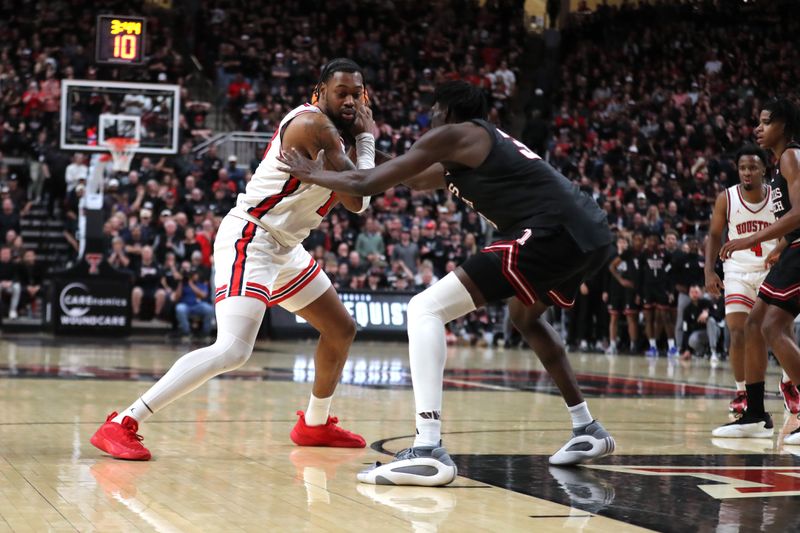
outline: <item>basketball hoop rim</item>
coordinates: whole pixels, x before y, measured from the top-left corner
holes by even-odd
[[[138,140],[130,138],[120,137],[112,137],[104,140],[104,145],[115,149],[136,148],[140,144]]]
[[[109,151],[113,160],[113,169],[118,172],[126,172],[130,169],[130,165],[140,142],[136,139],[121,137],[112,137],[104,140],[103,144]]]

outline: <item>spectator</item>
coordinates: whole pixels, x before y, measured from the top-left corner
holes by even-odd
[[[124,249],[125,243],[121,236],[116,236],[112,238],[110,250],[108,252],[107,260],[110,265],[120,271],[125,273],[132,274],[131,270],[129,268],[132,263]]]
[[[445,246],[440,237],[436,233],[436,224],[432,219],[424,224],[422,231],[422,235],[419,242],[420,254],[420,260],[430,262],[437,277],[444,273],[444,267],[447,260]]]
[[[132,291],[131,300],[132,312],[135,319],[140,318],[143,303],[153,304],[153,316],[159,317],[165,302],[166,292],[160,286],[162,272],[154,257],[152,246],[146,245],[141,248],[141,261],[134,270],[134,285]]]
[[[386,282],[383,270],[376,267],[369,270],[364,288],[370,291],[375,291],[384,290],[386,287]]]
[[[373,217],[369,217],[366,222],[365,227],[365,231],[359,234],[356,240],[355,250],[359,253],[361,259],[372,265],[385,258],[385,246],[378,222]]]
[[[439,279],[434,273],[433,265],[428,261],[424,261],[415,277],[415,292],[420,292],[429,287]]]
[[[72,159],[72,163],[67,166],[65,174],[66,187],[66,191],[68,194],[74,191],[80,181],[86,182],[88,175],[88,165],[87,167],[84,153],[76,152]]]
[[[20,231],[20,217],[13,201],[3,193],[2,195],[2,200],[0,214],[0,234],[6,235],[9,230]],[[4,189],[0,189],[1,192]]]
[[[203,255],[202,248],[196,237],[196,232],[193,226],[187,226],[184,230],[184,234],[183,245],[184,253],[182,257],[192,257],[196,251],[201,251],[201,258]]]
[[[163,225],[163,233],[157,236],[153,245],[156,261],[161,264],[164,263],[167,253],[173,253],[180,262],[186,255],[186,250],[183,241],[178,233],[178,226],[176,222],[170,218],[166,219]],[[171,212],[166,211],[161,214],[170,217]]]
[[[234,194],[238,191],[243,191],[245,186],[244,179],[245,175],[244,171],[237,166],[238,159],[235,154],[231,154],[228,158],[228,163],[225,169],[231,182],[235,184]]]
[[[211,188],[212,193],[213,193],[220,189],[226,190],[228,195],[236,195],[238,191],[237,185],[235,181],[231,180],[227,168],[220,168],[217,173],[217,178],[212,185]]]
[[[212,304],[208,301],[210,293],[209,281],[201,277],[201,272],[193,267],[181,272],[183,280],[179,283],[175,293],[176,304],[175,311],[180,333],[185,337],[191,335],[190,318],[197,317],[202,319],[202,333],[205,338],[210,335],[213,316],[214,312]]]
[[[714,303],[703,297],[702,287],[694,284],[689,290],[690,304],[685,308],[683,326],[684,334],[681,349],[681,359],[687,360],[691,358],[693,354],[702,356],[707,348],[711,350],[711,361],[715,363],[719,361],[717,350],[718,343],[720,336],[720,329],[718,321],[715,317]]]
[[[19,279],[22,297],[20,303],[23,307],[29,305],[29,316],[34,316],[38,311],[39,299],[42,291],[42,287],[44,280],[44,273],[40,265],[37,261],[35,252],[32,250],[26,250],[23,254],[19,272]]]
[[[9,296],[8,318],[12,320],[18,318],[18,310],[21,294],[21,290],[19,266],[12,259],[11,249],[5,246],[0,249],[0,298]]]
[[[394,244],[391,258],[392,262],[400,261],[415,276],[420,259],[420,253],[418,245],[411,241],[411,234],[409,229],[404,227],[401,231],[400,236],[400,242]]]

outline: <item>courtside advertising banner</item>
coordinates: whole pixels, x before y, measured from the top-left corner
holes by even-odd
[[[376,338],[400,340],[405,339],[407,332],[407,312],[408,302],[415,293],[383,292],[351,292],[339,292],[338,296],[349,313],[353,318],[357,326],[359,338]],[[270,336],[274,338],[289,337],[313,337],[318,335],[315,329],[300,317],[288,312],[279,306],[270,307]]]
[[[80,334],[97,336],[116,335],[126,335],[130,332],[131,320],[130,293],[131,294],[130,284],[126,278],[116,279],[104,279],[100,276],[76,276],[64,275],[54,277],[51,303],[50,307],[52,314],[51,319],[54,332],[61,334]]]

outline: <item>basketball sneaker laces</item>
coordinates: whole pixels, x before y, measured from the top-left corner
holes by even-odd
[[[124,444],[131,447],[141,446],[141,442],[145,439],[143,436],[137,433],[138,425],[135,421],[133,421],[127,416],[121,425],[124,430],[123,434],[124,436]]]

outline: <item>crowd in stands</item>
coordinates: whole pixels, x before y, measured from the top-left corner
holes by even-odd
[[[581,11],[562,34],[558,91],[537,96],[521,138],[590,195],[607,211],[610,227],[631,247],[637,235],[655,235],[661,248],[666,234],[676,235],[675,253],[699,257],[716,193],[738,181],[732,154],[751,137],[760,105],[768,98],[797,86],[798,50],[789,44],[800,22],[781,14],[785,2],[758,3],[758,11],[739,3],[689,2]],[[223,104],[239,129],[269,132],[292,107],[309,100],[322,63],[336,56],[352,57],[364,67],[375,119],[378,149],[400,155],[430,126],[429,106],[436,83],[458,77],[484,87],[491,102],[490,120],[501,125],[509,118],[509,101],[517,96],[520,61],[526,35],[520,2],[497,0],[483,3],[453,0],[434,3],[422,10],[416,2],[314,2],[270,3],[222,1],[202,3],[199,11],[183,23],[194,36],[192,50],[225,97]],[[1,152],[29,158],[32,169],[13,172],[0,159],[1,229],[13,257],[19,218],[42,193],[66,217],[70,239],[74,234],[87,165],[82,155],[57,151],[54,115],[60,79],[72,77],[183,83],[189,62],[178,51],[168,22],[149,19],[150,58],[145,68],[132,70],[94,66],[91,55],[92,16],[71,20],[55,7],[34,18],[0,6],[0,94]],[[180,154],[166,158],[137,157],[132,171],[106,183],[106,232],[111,263],[130,272],[139,291],[134,297],[134,311],[143,317],[171,312],[180,298],[209,301],[203,290],[183,291],[184,279],[196,276],[200,285],[210,283],[212,245],[217,225],[251,177],[257,162],[221,160],[213,148],[197,159],[191,146],[207,136],[208,103],[183,104]],[[337,207],[305,243],[338,289],[417,291],[431,284],[477,251],[492,237],[481,218],[445,192],[418,193],[399,187],[374,198],[367,216],[357,216]],[[608,294],[615,279],[608,273],[584,286],[574,308],[562,318],[571,343],[582,348],[605,347],[608,341]],[[480,343],[493,328],[485,312],[472,315],[455,335]],[[680,292],[704,281],[692,278],[678,283]]]
[[[573,16],[573,25],[563,33],[560,89],[550,100],[549,138],[545,150],[548,161],[597,200],[606,211],[611,228],[630,245],[636,243],[635,235],[656,235],[663,250],[667,234],[676,232],[680,253],[702,252],[713,203],[718,193],[738,181],[734,155],[746,142],[751,142],[761,106],[769,98],[780,95],[796,97],[800,59],[798,49],[788,46],[800,25],[794,17],[785,16],[790,2],[725,3],[726,2],[640,2],[638,8],[629,3],[617,8],[601,5],[595,13],[585,10]],[[572,343],[584,347],[607,342],[609,317],[604,300],[614,283],[596,280],[579,299]],[[703,276],[699,272],[691,279],[671,282],[685,293],[691,285],[703,285]],[[531,135],[541,130],[542,118],[533,115],[527,129]]]
[[[228,107],[242,130],[271,132],[288,110],[310,99],[322,65],[334,57],[352,58],[364,69],[377,128],[377,147],[387,153],[403,153],[430,125],[429,111],[436,84],[449,79],[465,79],[484,88],[492,103],[491,119],[499,123],[516,88],[516,69],[522,52],[525,35],[522,3],[514,0],[496,0],[484,3],[450,0],[430,3],[422,10],[418,2],[407,1],[315,2],[260,3],[254,1],[209,3],[201,18],[203,42],[196,52],[209,69],[215,69],[217,86],[226,90]]]
[[[0,122],[3,126],[0,161],[0,184],[13,198],[0,222],[9,243],[19,240],[19,222],[34,201],[47,200],[48,210],[62,216],[66,224],[65,237],[77,252],[79,213],[90,163],[86,153],[67,153],[56,149],[61,80],[71,78],[176,83],[185,84],[189,63],[175,38],[179,24],[195,37],[193,51],[225,95],[225,105],[242,130],[271,131],[289,109],[308,100],[323,63],[336,56],[351,56],[364,67],[377,126],[375,133],[380,150],[401,154],[430,126],[429,109],[435,84],[445,79],[464,78],[484,86],[493,103],[493,119],[498,123],[515,88],[514,68],[525,36],[521,6],[515,1],[492,2],[480,8],[476,2],[447,1],[421,11],[414,2],[294,3],[217,2],[204,4],[186,21],[178,14],[164,18],[161,11],[148,17],[149,52],[145,67],[129,69],[93,63],[94,7],[80,0],[69,5],[45,1],[38,18],[2,5],[3,33],[0,42]],[[258,161],[219,160],[213,147],[199,159],[192,152],[193,145],[209,136],[206,118],[210,104],[190,100],[184,89],[181,109],[180,154],[167,158],[137,157],[132,172],[107,180],[104,206],[109,260],[116,267],[130,272],[134,283],[133,306],[136,317],[169,314],[180,298],[189,299],[196,292],[183,290],[183,280],[196,273],[202,282],[210,283],[212,245],[216,228],[252,175]],[[398,189],[375,200],[368,220],[335,208],[322,228],[309,237],[308,245],[339,289],[384,290],[415,290],[427,286],[485,243],[486,227],[474,213],[467,214],[443,194],[414,194]],[[12,168],[2,162],[4,157],[23,158],[29,166]],[[102,6],[113,12],[127,12],[121,2],[108,1]],[[457,15],[470,23],[456,26],[447,23]],[[75,21],[65,10],[85,13]]]

